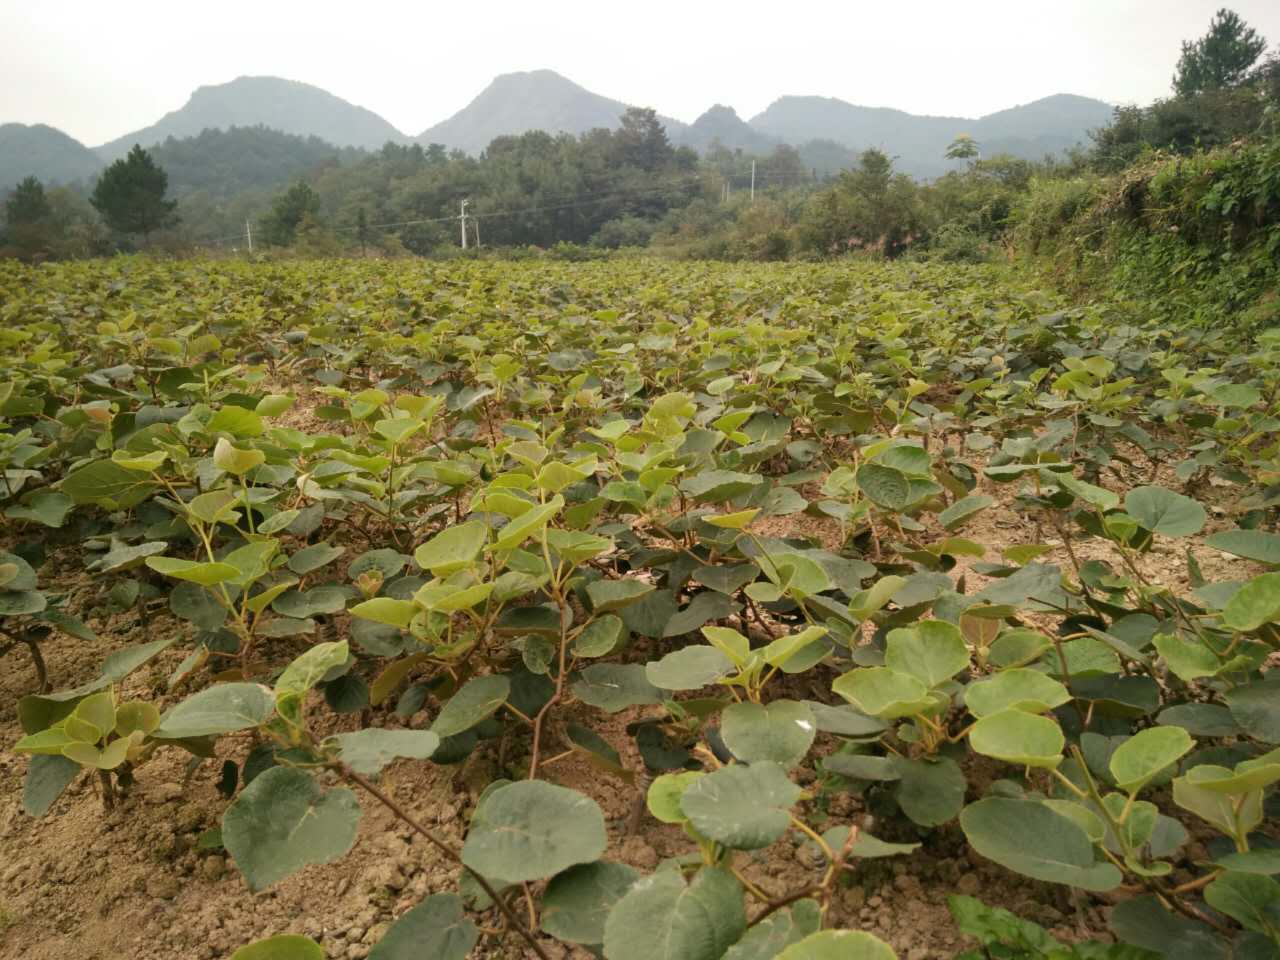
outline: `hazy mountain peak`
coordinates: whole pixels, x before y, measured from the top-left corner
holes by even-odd
[[[109,160],[123,155],[136,142],[148,147],[171,137],[180,138],[198,135],[204,130],[263,125],[293,135],[318,136],[337,145],[379,148],[387,141],[406,142],[407,138],[383,118],[368,109],[354,105],[313,85],[272,76],[242,76],[226,83],[201,86],[194,91],[184,106],[167,114],[154,124],[96,148],[99,155]]]
[[[46,183],[66,183],[95,176],[102,165],[97,155],[75,139],[55,128],[42,124],[27,125],[19,123],[0,124],[0,196],[28,175],[35,175]]]
[[[416,138],[423,143],[439,143],[474,154],[481,153],[495,137],[540,130],[553,134],[566,133],[577,135],[596,128],[616,129],[628,104],[594,93],[549,68],[500,74],[465,107],[447,119],[429,128]],[[678,132],[684,125],[675,120],[663,117],[669,135]]]

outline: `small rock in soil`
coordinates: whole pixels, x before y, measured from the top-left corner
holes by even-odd
[[[621,859],[641,869],[649,870],[656,867],[659,859],[655,850],[640,837],[633,836],[626,840],[621,849]]]
[[[158,899],[174,899],[180,891],[180,885],[174,877],[166,873],[152,875],[146,882],[146,891],[148,895]]]

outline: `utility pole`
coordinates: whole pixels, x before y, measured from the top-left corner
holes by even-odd
[[[751,198],[750,196],[751,203],[754,203],[755,184],[756,172],[756,160],[752,159],[751,178]]]
[[[461,241],[462,250],[466,250],[468,246],[467,238],[466,221],[467,217],[466,210],[469,200],[463,199],[461,203],[460,213]]]
[[[480,219],[477,214],[473,219],[475,226],[475,242],[477,250],[481,247],[480,228]]]
[[[251,221],[247,219],[245,224],[248,250],[251,255],[253,251],[253,245],[251,225]]]

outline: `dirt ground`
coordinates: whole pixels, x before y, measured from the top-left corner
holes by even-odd
[[[28,960],[219,960],[250,940],[295,931],[318,939],[330,958],[364,959],[389,923],[430,893],[456,889],[457,870],[366,796],[359,838],[350,853],[330,865],[310,867],[253,896],[220,851],[196,849],[199,833],[217,825],[228,801],[216,790],[221,758],[242,759],[250,744],[244,739],[223,738],[219,760],[188,766],[188,756],[175,749],[161,752],[137,772],[137,787],[107,814],[93,780],[82,778],[39,820],[20,810],[26,758],[0,750],[0,957]],[[861,862],[832,904],[831,924],[866,929],[887,940],[904,960],[951,957],[966,945],[945,908],[947,893],[964,892],[1043,924],[1063,940],[1105,935],[1107,903],[1090,899],[1072,900],[1067,889],[1019,878],[969,853],[955,824],[928,833],[925,847],[912,856]],[[384,772],[382,786],[414,816],[457,846],[478,791],[497,773],[495,751],[482,748],[459,767],[400,760]],[[70,551],[64,567],[56,555],[45,571],[104,640],[100,646],[60,636],[43,644],[55,690],[90,679],[108,652],[188,627],[165,617],[156,619],[145,637],[128,616],[102,616],[95,586],[76,575]],[[644,816],[635,835],[626,834],[637,788],[603,774],[575,754],[547,765],[545,776],[593,796],[609,818],[609,856],[649,871],[663,858],[688,853],[691,846],[679,829]],[[772,897],[821,878],[808,848],[785,840],[752,856],[743,873]],[[981,489],[1002,499],[962,532],[988,547],[988,560],[998,559],[1000,548],[1038,540],[1036,528],[1008,506],[1016,486],[982,482]],[[0,672],[0,739],[8,748],[21,736],[11,704],[35,687],[35,673],[22,651],[7,656]],[[180,642],[130,678],[122,694],[144,694],[166,704],[165,681],[185,653]],[[857,821],[885,840],[916,840],[894,824],[868,824],[860,798],[842,794],[831,799],[823,827]],[[1179,591],[1188,589],[1182,546],[1159,546],[1142,560],[1145,573]],[[1209,579],[1241,579],[1257,572],[1254,566],[1198,544],[1192,547]],[[601,731],[634,770],[641,764],[623,728],[639,708],[610,717]],[[801,534],[828,545],[839,533],[836,522],[798,516],[780,533]],[[474,957],[532,957],[516,939],[483,938]],[[1081,559],[1106,556],[1106,547],[1094,540],[1079,548]],[[552,957],[589,957],[547,941]],[[1215,514],[1206,533],[1233,525],[1226,516]],[[338,717],[333,730],[355,729],[356,716]],[[1070,568],[1061,547],[1043,559]],[[800,782],[813,780],[812,769],[799,770]],[[970,576],[969,591],[981,588],[981,578]],[[425,725],[421,712],[410,723]]]

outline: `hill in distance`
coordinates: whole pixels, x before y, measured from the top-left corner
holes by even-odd
[[[153,158],[168,174],[170,194],[180,200],[197,193],[215,201],[228,202],[244,191],[274,189],[285,185],[292,179],[309,176],[322,168],[346,162],[353,163],[369,155],[358,148],[340,148],[315,136],[305,137],[285,133],[262,126],[234,127],[224,130],[210,128],[193,137],[179,138],[171,137],[149,149]]]
[[[54,128],[43,124],[29,125],[10,123],[0,125],[0,195],[28,176],[37,176],[47,185],[87,180],[97,175],[103,165],[100,158],[77,140]]]
[[[503,74],[497,77],[461,111],[422,132],[416,139],[422,144],[437,143],[477,155],[499,136],[521,134],[531,130],[578,135],[596,128],[616,129],[628,105],[589,91],[550,69]],[[674,119],[661,117],[669,136],[674,140],[685,125]]]
[[[703,153],[716,142],[730,149],[741,149],[747,153],[766,154],[780,143],[779,139],[758,131],[742,120],[732,107],[716,104],[702,114],[689,126],[672,137],[678,144],[688,146]]]
[[[226,83],[198,88],[183,107],[164,116],[156,123],[95,148],[95,152],[107,163],[124,155],[136,142],[146,148],[169,139],[197,136],[207,129],[227,130],[233,127],[264,126],[284,133],[302,137],[315,136],[341,147],[379,148],[388,141],[404,144],[410,140],[383,118],[368,109],[354,105],[312,85],[273,77],[241,77]]]
[[[784,96],[749,121],[751,128],[794,144],[822,137],[859,149],[877,146],[898,157],[897,168],[917,176],[937,176],[956,166],[943,158],[947,146],[958,134],[967,133],[978,141],[984,155],[1006,152],[1033,160],[1087,141],[1089,131],[1106,125],[1112,117],[1112,106],[1101,101],[1072,95],[1060,94],[978,118],[920,116],[893,109],[858,106],[839,99],[811,96]]]

